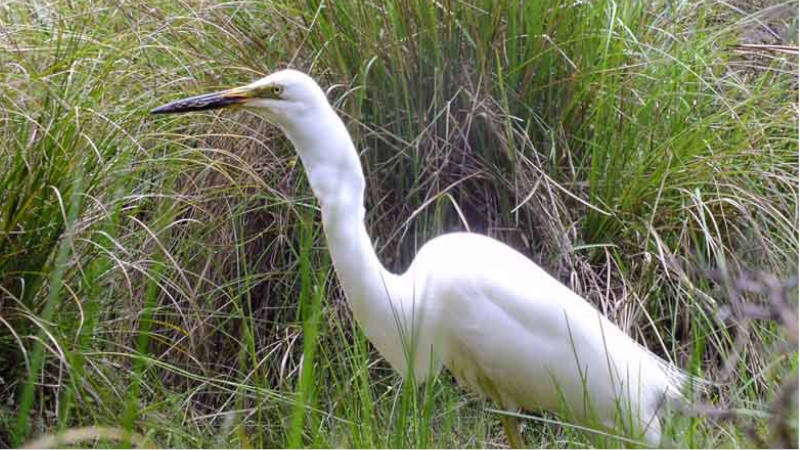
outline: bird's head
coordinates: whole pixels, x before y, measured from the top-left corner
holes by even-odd
[[[290,127],[314,109],[328,104],[325,94],[313,79],[304,73],[286,68],[247,85],[217,92],[190,97],[171,102],[153,109],[152,114],[163,114],[236,107],[258,109],[268,120],[285,127]]]
[[[321,88],[312,78],[301,72],[289,69],[279,71],[247,85],[222,91],[185,98],[168,103],[152,110],[152,114],[165,114],[235,107],[252,109],[281,128],[293,144],[309,175],[309,180],[314,191],[319,198],[337,198],[345,188],[357,193],[359,199],[364,187],[364,179],[357,153],[345,125],[334,111]],[[357,203],[361,209],[362,201],[357,199]]]

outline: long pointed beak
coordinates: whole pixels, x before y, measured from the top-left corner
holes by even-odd
[[[246,103],[249,99],[253,97],[253,90],[247,86],[227,90],[195,96],[171,102],[158,107],[152,110],[150,114],[166,114],[215,109]]]

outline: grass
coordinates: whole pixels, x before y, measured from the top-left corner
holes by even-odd
[[[323,85],[354,136],[368,181],[367,223],[382,261],[400,272],[426,240],[443,232],[466,229],[495,236],[525,253],[594,304],[640,342],[679,365],[721,384],[690,414],[670,414],[666,434],[674,445],[694,447],[796,445],[797,327],[783,313],[797,308],[797,59],[780,53],[736,51],[733,46],[780,27],[774,11],[793,11],[789,3],[768,2],[752,8],[723,2],[506,1],[436,2],[409,1],[143,2],[8,1],[0,10],[0,340],[0,445],[20,445],[45,433],[69,432],[85,446],[130,445],[244,447],[477,447],[506,445],[493,406],[459,389],[446,371],[421,387],[402,382],[371,347],[352,320],[328,258],[315,203],[296,157],[277,130],[247,112],[150,118],[149,109],[174,98],[243,83],[290,64],[312,73]],[[552,415],[535,415],[525,421],[525,438],[532,447],[624,446],[624,441],[580,432]],[[797,46],[797,32],[783,34],[781,43]]]

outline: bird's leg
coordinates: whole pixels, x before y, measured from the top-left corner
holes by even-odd
[[[501,418],[505,433],[511,447],[517,449],[525,448],[524,442],[521,435],[519,427],[519,422],[516,417],[508,415],[502,415]]]

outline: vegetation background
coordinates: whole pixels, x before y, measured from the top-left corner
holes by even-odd
[[[497,414],[485,403],[458,388],[446,372],[420,389],[401,382],[355,327],[328,260],[316,205],[296,157],[278,131],[247,111],[150,118],[149,109],[174,98],[245,83],[288,65],[308,71],[322,83],[353,135],[368,179],[367,223],[382,261],[401,272],[420,245],[435,234],[467,228],[508,242],[581,294],[652,351],[718,384],[683,413],[669,417],[665,444],[693,447],[796,446],[797,440],[798,107],[796,2],[555,0],[223,1],[6,0],[0,4],[0,427],[0,446],[21,445],[39,436],[60,433],[60,444],[244,447],[323,446],[477,447],[505,445]],[[571,447],[631,445],[624,440],[579,430],[545,413],[525,420],[525,437],[531,446]]]

